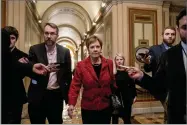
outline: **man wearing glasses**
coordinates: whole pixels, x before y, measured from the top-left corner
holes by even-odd
[[[62,124],[63,122],[62,118],[63,104],[63,100],[67,101],[69,86],[72,77],[71,70],[71,60],[70,53],[69,49],[67,49],[57,44],[56,41],[58,37],[59,30],[57,26],[55,24],[51,23],[47,23],[44,27],[44,43],[41,43],[30,47],[29,54],[29,60],[33,63],[41,63],[47,65],[52,68],[56,68],[56,72],[53,72],[46,75],[46,77],[42,77],[38,80],[32,79],[29,87],[28,94],[28,103],[29,101],[28,110],[29,114],[31,123],[34,124],[45,124],[46,118],[47,118],[49,123],[52,124]],[[57,69],[57,67],[51,67],[52,65],[57,63],[61,65]]]

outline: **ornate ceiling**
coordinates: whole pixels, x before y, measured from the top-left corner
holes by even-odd
[[[57,24],[59,28],[59,38],[70,38],[67,40],[75,42],[77,45],[81,44],[81,41],[84,37],[84,33],[85,33],[90,30],[91,26],[92,28],[92,23],[94,18],[97,14],[98,13],[101,6],[102,1],[37,1],[36,6],[38,12],[41,18],[42,24],[43,27],[46,22],[51,22]]]
[[[61,0],[57,1],[44,1],[38,0],[36,3],[36,7],[42,22],[42,26],[47,22],[51,22],[57,24],[59,27],[59,40],[63,40],[63,38],[66,38],[65,42],[66,41],[72,42],[77,44],[77,46],[74,46],[74,44],[72,44],[73,47],[78,47],[81,43],[81,41],[84,37],[84,33],[85,33],[91,29],[94,18],[96,17],[101,7],[102,1],[106,1],[107,0],[87,1],[81,1],[77,0],[71,1],[65,1]],[[184,5],[185,1],[186,0],[164,0],[172,3],[170,4],[179,5]],[[163,0],[140,0],[140,2],[152,1],[153,2],[163,2]],[[130,2],[137,1],[139,0],[126,0],[126,2],[128,1]]]

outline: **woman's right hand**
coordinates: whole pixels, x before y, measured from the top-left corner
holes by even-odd
[[[68,115],[72,120],[74,107],[73,105],[69,105],[69,106],[67,110],[68,111]]]

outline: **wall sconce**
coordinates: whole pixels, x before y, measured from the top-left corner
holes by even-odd
[[[91,24],[94,26],[97,24],[94,22]]]
[[[84,36],[88,35],[86,34],[88,33],[84,33]]]
[[[103,3],[102,1],[101,6],[103,9],[106,5],[106,3],[104,2]]]
[[[39,22],[41,25],[42,21],[43,20],[38,20],[38,24]]]

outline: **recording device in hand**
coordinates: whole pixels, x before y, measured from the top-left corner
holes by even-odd
[[[65,63],[63,63],[57,62],[53,64],[57,65],[56,69],[57,68],[63,68],[65,65]]]
[[[150,55],[147,53],[139,53],[137,54],[141,56],[141,58],[146,58]]]

